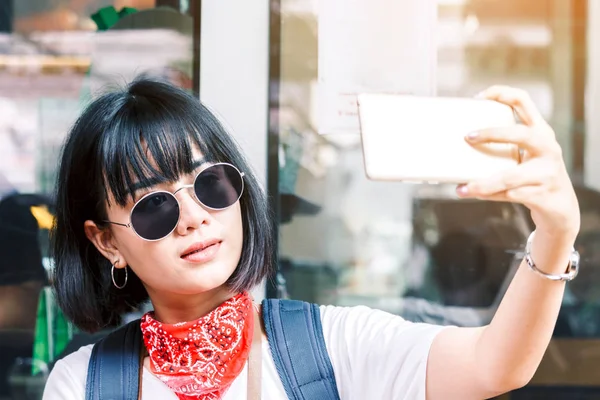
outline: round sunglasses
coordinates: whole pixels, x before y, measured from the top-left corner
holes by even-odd
[[[179,191],[189,188],[193,188],[196,199],[203,207],[213,210],[223,210],[229,208],[239,200],[243,192],[244,186],[243,178],[244,173],[239,171],[235,166],[227,163],[218,163],[210,166],[198,173],[194,180],[193,184],[183,186],[172,193],[167,191],[154,191],[145,195],[136,202],[130,211],[130,223],[124,224],[106,220],[105,222],[130,228],[141,238],[148,241],[155,241],[163,239],[172,233],[178,224],[181,215],[179,202],[175,196]]]

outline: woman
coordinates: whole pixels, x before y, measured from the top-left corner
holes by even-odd
[[[63,309],[79,328],[92,331],[119,324],[121,314],[150,299],[155,311],[142,317],[141,328],[148,353],[144,360],[142,391],[144,399],[245,398],[247,377],[244,372],[249,351],[248,340],[224,355],[224,378],[216,383],[202,373],[216,365],[198,361],[198,371],[181,370],[182,329],[189,333],[193,348],[204,348],[206,339],[193,329],[217,335],[223,315],[244,315],[243,322],[235,326],[242,338],[250,338],[255,314],[247,292],[271,271],[274,246],[264,194],[236,144],[213,115],[193,97],[169,85],[140,78],[123,91],[107,94],[94,101],[76,122],[66,142],[59,171],[55,244],[57,297]],[[539,272],[533,272],[524,260],[490,325],[479,328],[460,328],[408,323],[399,317],[364,307],[321,307],[321,322],[341,399],[484,399],[525,385],[532,377],[550,340],[564,290],[564,283],[548,280],[542,274],[560,275],[566,271],[580,223],[578,204],[553,132],[524,92],[506,87],[491,87],[481,96],[513,106],[524,125],[470,134],[466,139],[472,145],[488,142],[514,143],[524,150],[522,163],[504,174],[457,187],[459,196],[524,203],[531,211],[537,233],[532,237],[530,260]],[[91,345],[56,363],[47,384],[44,399],[83,399]],[[286,397],[265,340],[262,344],[262,399],[282,399]],[[205,385],[192,393],[182,393],[182,385],[192,374],[201,374]],[[185,354],[197,361],[207,354]]]

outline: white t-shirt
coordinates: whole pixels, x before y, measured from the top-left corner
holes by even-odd
[[[412,323],[392,314],[362,306],[350,307],[321,306],[320,310],[325,342],[334,371],[341,400],[389,399],[400,400],[425,400],[426,370],[429,350],[434,337],[444,327],[432,325]],[[88,345],[57,362],[50,375],[43,396],[43,400],[84,400],[87,371],[92,345]],[[288,399],[275,367],[267,341],[262,342],[262,400]],[[142,400],[177,400],[176,395],[161,381],[148,370],[143,368]],[[246,400],[247,388],[247,372],[246,367],[226,393],[223,400]]]

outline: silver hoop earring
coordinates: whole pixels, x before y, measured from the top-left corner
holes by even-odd
[[[128,271],[127,266],[124,268],[125,272],[125,278],[124,283],[120,286],[116,283],[114,274],[115,266],[118,262],[117,260],[112,266],[111,271],[111,275],[112,281],[114,285],[117,289],[122,289],[126,286],[128,278]]]

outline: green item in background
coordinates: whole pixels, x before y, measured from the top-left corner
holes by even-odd
[[[113,6],[108,6],[110,7],[105,7],[99,10],[95,13],[91,15],[92,20],[96,23],[99,31],[107,30],[116,23],[119,19],[119,15],[116,10]]]
[[[126,16],[134,13],[137,12],[137,9],[130,7],[123,7],[119,12],[119,18],[122,18]]]
[[[58,306],[54,298],[54,293],[50,287],[46,287],[41,291],[39,299],[34,341],[33,356],[34,361],[32,375],[35,375],[41,372],[39,365],[49,365],[63,351],[72,338],[74,333],[74,329],[72,325],[66,318]]]
[[[122,18],[138,11],[134,8],[128,7],[123,7],[118,13],[113,6],[109,6],[100,9],[95,13],[91,15],[91,19],[95,22],[97,26],[99,31],[105,31],[109,29],[114,25]]]

